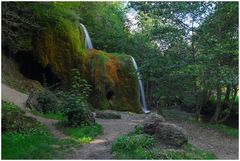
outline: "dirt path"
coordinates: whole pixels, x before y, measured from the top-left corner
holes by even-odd
[[[24,111],[26,112],[26,116],[28,116],[34,118],[40,122],[41,123],[47,126],[51,132],[54,136],[55,137],[59,139],[64,139],[69,138],[59,130],[56,127],[57,120],[48,119],[44,118],[34,115],[28,111],[27,111],[25,107],[26,107],[26,102],[28,98],[28,95],[24,94],[13,89],[3,84],[2,85],[2,100],[5,101],[11,102],[18,106],[20,108]]]
[[[238,138],[232,138],[218,132],[212,129],[208,128],[201,127],[197,124],[196,123],[185,120],[179,119],[167,119],[167,121],[175,124],[181,127],[187,131],[188,139],[189,137],[189,142],[199,148],[207,150],[212,152],[220,159],[238,159],[238,155],[239,149],[238,151],[239,142]]]
[[[145,116],[144,114],[130,115],[127,113],[122,112],[121,115],[122,115],[122,119],[107,119],[109,120],[103,119],[97,119],[96,121],[103,126],[104,132],[104,134],[100,136],[89,144],[84,145],[79,149],[74,152],[74,153],[69,155],[68,159],[112,159],[111,153],[111,149],[112,143],[116,138],[120,136],[128,133],[131,131],[133,131],[135,126],[139,124],[144,120]]]

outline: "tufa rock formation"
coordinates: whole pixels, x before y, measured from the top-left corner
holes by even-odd
[[[43,68],[50,68],[50,71],[60,80],[62,85],[67,88],[71,81],[71,72],[72,68],[79,69],[82,79],[88,80],[88,83],[92,85],[92,91],[90,95],[89,101],[95,109],[108,109],[124,111],[141,112],[138,94],[138,79],[130,56],[124,54],[108,53],[99,50],[91,49],[87,50],[85,47],[85,36],[83,31],[79,22],[74,22],[65,18],[64,22],[57,19],[55,23],[52,23],[53,20],[43,20],[43,17],[39,17],[39,22],[45,22],[40,25],[44,26],[44,29],[39,31],[32,41],[34,47],[32,53],[34,57]]]

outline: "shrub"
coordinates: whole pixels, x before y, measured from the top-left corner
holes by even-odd
[[[38,100],[39,107],[41,111],[41,112],[46,113],[55,113],[60,112],[61,109],[60,104],[57,97],[56,97],[54,93],[50,92],[50,91],[45,89],[45,90],[41,91],[43,92],[38,93],[37,102]]]
[[[71,87],[69,91],[59,91],[57,95],[61,98],[63,107],[63,111],[67,118],[67,125],[77,127],[77,126],[88,125],[95,123],[95,119],[88,106],[87,99],[88,96],[91,90],[91,88],[87,81],[80,78],[80,74],[78,70],[74,69],[72,71],[73,75],[73,79]]]

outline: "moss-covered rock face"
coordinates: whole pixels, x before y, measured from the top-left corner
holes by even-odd
[[[93,87],[92,93],[89,99],[95,108],[102,109],[124,110],[136,112],[140,112],[140,105],[138,99],[138,82],[132,62],[131,57],[127,55],[123,54],[109,54],[101,51],[95,50],[88,50],[88,54],[87,54],[85,67],[86,73],[83,73],[84,76]]]
[[[136,74],[130,56],[123,54],[111,54],[92,49],[90,50],[85,49],[85,36],[80,24],[80,23],[70,21],[66,19],[63,21],[58,20],[54,23],[50,22],[43,25],[47,26],[33,39],[34,49],[34,54],[35,56],[43,67],[49,66],[55,74],[59,77],[63,85],[68,86],[71,81],[71,69],[76,68],[80,71],[82,78],[87,80],[92,86],[93,89],[88,101],[93,105],[94,108],[101,109],[108,109],[129,111],[136,112],[141,112],[140,107],[138,93],[138,83]]]

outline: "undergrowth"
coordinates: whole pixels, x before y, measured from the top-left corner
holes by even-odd
[[[45,114],[33,109],[33,110],[30,111],[35,115],[46,118],[51,119],[58,120],[62,121],[66,119],[67,118],[63,115],[65,114],[59,113],[45,113]]]

